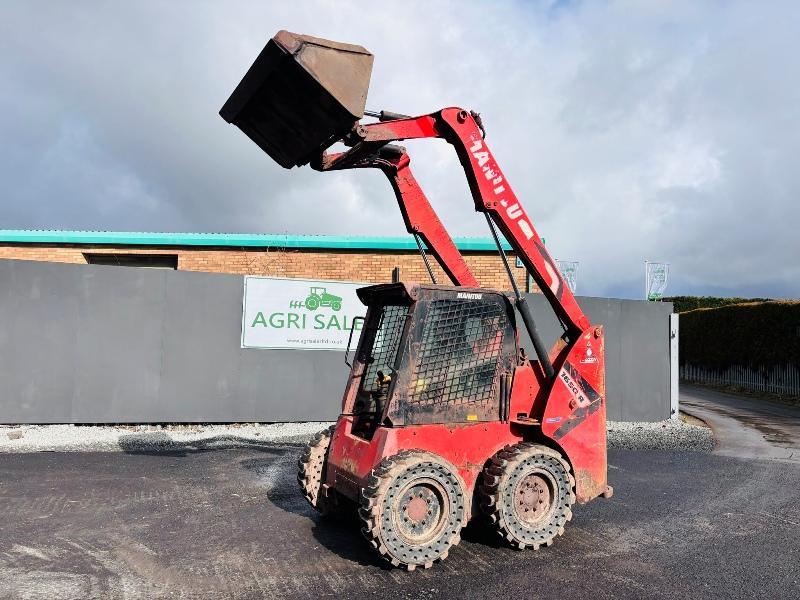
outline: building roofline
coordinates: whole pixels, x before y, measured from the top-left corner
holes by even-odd
[[[42,230],[0,230],[0,243],[31,244],[57,244],[131,246],[171,246],[262,247],[296,249],[306,248],[313,249],[414,250],[418,249],[412,236],[401,237],[305,235],[218,233],[129,232]],[[454,241],[458,249],[464,251],[497,251],[492,238],[466,237],[454,237]],[[511,250],[510,245],[503,240],[504,250]]]

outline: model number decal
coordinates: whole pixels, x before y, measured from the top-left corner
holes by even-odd
[[[564,383],[575,401],[578,407],[587,407],[590,402],[584,395],[581,390],[575,382],[565,370],[561,370],[560,377]]]
[[[553,432],[553,439],[559,440],[583,422],[590,415],[600,409],[603,404],[603,398],[580,374],[571,363],[565,362],[564,367],[559,374],[559,378],[567,387],[577,405],[574,411],[560,427]]]

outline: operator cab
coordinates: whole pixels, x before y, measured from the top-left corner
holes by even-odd
[[[397,426],[441,423],[462,423],[499,420],[501,413],[501,375],[513,370],[518,355],[514,311],[506,295],[492,290],[432,285],[407,285],[398,283],[366,287],[358,290],[358,297],[368,308],[344,400],[344,413],[354,416],[353,434],[370,439],[377,426]]]

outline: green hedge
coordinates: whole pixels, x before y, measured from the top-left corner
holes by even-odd
[[[734,365],[767,368],[789,364],[800,365],[800,301],[771,301],[739,304],[715,308],[693,310],[680,314],[680,362],[715,369],[719,369]]]
[[[734,297],[730,298],[706,296],[674,296],[662,298],[664,302],[672,302],[674,306],[674,312],[679,313],[702,308],[715,308],[734,304],[738,304],[750,302],[767,302],[772,299],[766,298],[742,298]]]

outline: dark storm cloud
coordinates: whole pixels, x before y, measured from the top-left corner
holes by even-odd
[[[377,173],[319,174],[308,169],[282,170],[216,113],[268,37],[282,28],[363,44],[377,56],[368,106],[416,114],[457,103],[481,111],[488,125],[488,141],[553,252],[560,258],[581,260],[580,293],[639,295],[645,259],[671,261],[674,291],[800,296],[798,173],[800,83],[795,76],[800,14],[797,3],[406,3],[402,12],[359,3],[17,2],[0,7],[0,227],[31,228],[377,234],[402,234],[403,228],[389,188]],[[475,214],[453,153],[443,142],[410,143],[416,173],[454,234],[485,235],[485,225]]]

